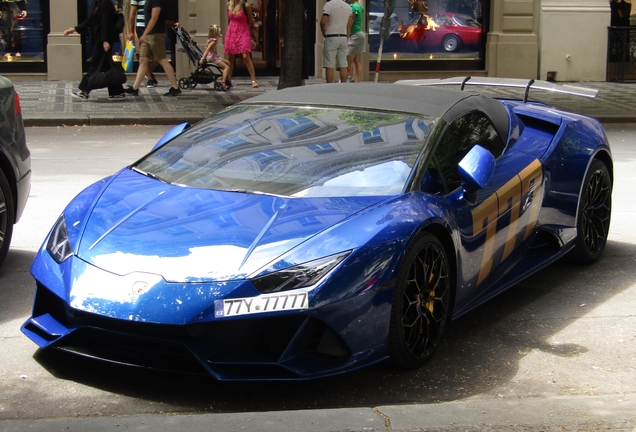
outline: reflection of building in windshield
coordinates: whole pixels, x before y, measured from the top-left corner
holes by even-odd
[[[149,171],[166,181],[201,188],[255,191],[286,196],[335,196],[390,195],[401,193],[411,169],[427,138],[432,120],[399,114],[391,115],[357,111],[328,109],[284,108],[266,109],[253,107],[249,110],[241,109],[219,121],[195,127],[151,156],[138,167],[144,171]]]

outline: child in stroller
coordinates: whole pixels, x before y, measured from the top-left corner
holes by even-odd
[[[219,63],[207,61],[196,43],[182,26],[177,25],[173,28],[177,35],[177,40],[178,50],[186,53],[189,59],[196,68],[190,77],[183,77],[179,79],[179,87],[182,89],[195,88],[197,84],[208,84],[212,83],[216,91],[225,90],[225,78],[223,83],[217,80],[228,73],[227,62],[222,64],[223,60]],[[206,61],[201,62],[202,58]]]
[[[221,82],[223,90],[227,90],[227,78],[229,71],[229,61],[221,58],[217,51],[217,43],[218,39],[221,35],[220,27],[213,23],[209,28],[207,47],[198,63],[202,66],[208,63],[212,63],[218,66],[222,71],[222,78]]]

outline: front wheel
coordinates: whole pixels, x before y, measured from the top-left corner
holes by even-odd
[[[438,346],[450,317],[451,304],[454,291],[454,280],[444,246],[435,235],[427,232],[419,236],[408,249],[398,275],[397,284],[393,296],[389,341],[389,354],[392,363],[399,368],[410,369],[422,366],[432,355]]]
[[[588,265],[599,259],[605,247],[609,231],[611,212],[611,198],[612,186],[610,174],[605,164],[600,160],[596,159],[591,164],[585,177],[577,218],[577,237],[575,247],[570,254],[570,259],[580,264]]]
[[[0,265],[2,264],[7,254],[11,240],[15,215],[14,212],[13,198],[9,184],[4,173],[0,169]]]
[[[183,77],[179,79],[178,84],[180,88],[185,90],[186,89],[190,88],[191,84],[190,79],[187,77]]]

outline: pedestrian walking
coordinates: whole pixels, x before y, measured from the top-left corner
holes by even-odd
[[[82,34],[90,30],[91,38],[94,42],[93,53],[87,72],[82,79],[79,85],[79,91],[73,92],[72,96],[84,100],[88,100],[90,92],[95,89],[102,88],[104,86],[96,86],[95,75],[103,72],[107,72],[113,70],[114,66],[111,55],[110,50],[115,41],[119,41],[119,35],[115,28],[115,8],[113,4],[110,0],[96,0],[92,9],[87,19],[75,27],[67,29],[63,33],[65,37],[76,32]],[[122,69],[121,73],[124,79],[118,83],[110,83],[108,86],[109,98],[114,99],[120,99],[125,97],[124,90],[122,84],[125,80],[125,76]]]
[[[135,96],[139,96],[139,88],[148,69],[151,59],[156,59],[163,69],[169,79],[171,86],[170,90],[163,95],[171,97],[177,96],[182,93],[178,86],[174,70],[167,58],[165,47],[166,32],[164,15],[162,14],[163,0],[145,0],[144,10],[145,30],[139,38],[140,48],[139,68],[133,85],[126,88],[125,92]]]
[[[348,44],[348,59],[349,76],[347,82],[362,82],[362,69],[361,56],[366,50],[366,35],[363,30],[363,25],[364,9],[358,0],[350,0],[353,17]]]
[[[340,68],[340,82],[345,84],[348,76],[347,54],[348,52],[348,39],[353,19],[352,7],[343,0],[330,0],[324,6],[320,24],[322,34],[325,38],[323,50],[323,66],[326,70],[326,79],[327,83],[334,82],[334,68]]]
[[[256,80],[254,66],[251,57],[252,44],[251,29],[255,24],[252,14],[251,6],[247,2],[243,4],[242,0],[229,0],[227,4],[229,22],[226,34],[225,41],[224,52],[228,55],[229,69],[227,86],[231,88],[231,81],[233,74],[235,55],[241,55],[249,73],[252,81],[252,88],[257,88],[258,84]]]
[[[128,39],[132,41],[136,38],[137,52],[140,52],[139,40],[145,29],[145,23],[144,8],[146,0],[131,0],[131,4],[128,24],[129,26]],[[146,72],[148,79],[146,87],[151,88],[155,87],[158,83],[153,73],[155,68],[159,63],[155,58],[151,59]]]

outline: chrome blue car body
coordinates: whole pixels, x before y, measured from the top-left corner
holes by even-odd
[[[21,330],[42,348],[55,348],[118,363],[154,368],[209,373],[221,380],[309,379],[341,373],[390,358],[398,367],[419,367],[432,355],[448,321],[459,316],[574,249],[582,261],[592,262],[600,256],[608,233],[611,204],[612,156],[599,121],[534,103],[495,100],[473,93],[435,88],[361,84],[353,86],[320,85],[277,91],[243,102],[189,128],[182,125],[144,158],[84,190],[68,205],[35,258],[31,271],[37,283],[33,312]],[[583,239],[590,224],[600,234],[593,245]]]

